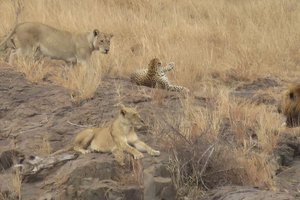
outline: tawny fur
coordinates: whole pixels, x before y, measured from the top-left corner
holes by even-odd
[[[74,150],[79,152],[83,154],[95,151],[96,152],[111,152],[115,157],[117,161],[120,165],[124,165],[124,151],[128,152],[129,154],[133,155],[134,159],[138,159],[143,158],[143,154],[140,152],[146,152],[153,156],[159,156],[160,152],[153,149],[145,143],[140,140],[134,130],[134,127],[142,126],[143,122],[141,118],[136,109],[122,106],[119,114],[110,126],[99,128],[92,128],[86,129],[77,134],[74,141],[73,145],[65,149],[60,150],[51,155],[53,155],[64,152],[70,150]]]
[[[0,47],[11,48],[12,52],[10,56],[10,63],[12,63],[16,55],[20,55],[28,57],[49,57],[55,59],[63,60],[69,63],[75,64],[79,62],[85,63],[90,57],[93,51],[99,50],[106,55],[110,49],[110,39],[114,35],[103,33],[96,29],[90,32],[76,34],[66,31],[60,30],[44,24],[35,22],[27,22],[23,23],[17,24],[12,31],[0,45]]]
[[[290,86],[289,84],[288,90],[284,93],[280,102],[278,106],[278,111],[286,116],[286,125],[289,127],[295,126],[299,126],[300,124],[300,84],[291,84]]]

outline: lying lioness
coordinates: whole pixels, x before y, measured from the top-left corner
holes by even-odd
[[[74,144],[70,147],[58,151],[53,154],[56,154],[70,150],[74,150],[82,153],[83,154],[88,153],[92,151],[101,152],[112,152],[115,157],[117,161],[120,165],[124,165],[124,150],[132,155],[133,155],[134,159],[139,159],[144,157],[141,152],[146,152],[153,156],[159,156],[160,152],[153,149],[149,146],[140,140],[134,130],[134,127],[140,126],[144,123],[136,109],[132,108],[126,107],[122,105],[119,114],[110,126],[105,127],[101,128],[92,128],[86,129],[81,132],[75,137]]]

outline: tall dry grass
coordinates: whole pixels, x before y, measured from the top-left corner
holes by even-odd
[[[206,97],[212,101],[214,109],[193,107],[188,100],[182,102],[186,111],[177,123],[180,131],[194,149],[188,149],[186,144],[177,143],[179,155],[172,160],[174,180],[178,187],[193,186],[205,188],[220,184],[221,181],[241,184],[250,184],[270,187],[274,185],[272,178],[275,166],[268,159],[278,140],[277,133],[281,123],[278,115],[274,114],[268,106],[247,103],[243,104],[231,99],[228,94],[238,81],[248,81],[267,76],[275,76],[285,81],[296,81],[300,74],[298,69],[300,61],[300,2],[296,0],[254,0],[250,1],[234,0],[189,0],[185,1],[161,0],[152,1],[146,0],[70,0],[66,1],[56,0],[23,0],[24,9],[20,16],[20,21],[36,21],[74,32],[92,31],[95,27],[104,32],[114,33],[111,46],[111,52],[107,55],[94,52],[90,66],[66,67],[54,68],[54,82],[75,91],[79,98],[90,98],[100,83],[101,77],[108,74],[126,76],[135,69],[146,66],[150,59],[156,56],[166,63],[172,61],[176,63],[175,71],[169,74],[172,81],[188,87],[192,91]],[[8,0],[0,0],[0,38],[8,33],[14,21],[14,10],[12,2]],[[47,69],[32,70],[32,64],[19,68],[30,78],[34,70],[38,74],[32,77],[32,81],[40,81],[48,73]],[[180,160],[180,156],[192,160],[199,160],[198,164]],[[221,145],[218,141],[225,138],[229,142]],[[210,171],[200,171],[210,166]]]
[[[20,16],[20,21],[36,21],[74,32],[88,31],[97,28],[105,32],[110,32],[114,34],[110,55],[103,55],[97,52],[94,56],[94,66],[103,68],[99,73],[111,72],[117,74],[127,74],[138,67],[147,65],[149,59],[155,56],[159,57],[165,62],[174,61],[176,65],[175,73],[172,73],[172,79],[193,89],[197,88],[198,84],[211,78],[211,73],[216,72],[225,73],[229,70],[236,70],[241,77],[253,78],[267,74],[274,74],[288,79],[298,76],[293,72],[297,71],[297,66],[300,60],[299,55],[300,36],[298,23],[300,16],[298,0],[280,0],[276,1],[268,0],[241,1],[237,0],[216,0],[212,1],[206,0],[199,1],[195,0],[183,1],[161,0],[153,1],[143,0],[139,1],[135,0],[114,1],[108,0],[64,1],[28,0],[23,2],[24,9]],[[12,1],[2,0],[0,4],[0,36],[6,35],[12,27],[15,18]],[[138,53],[133,54],[130,48],[138,45]]]
[[[273,152],[280,140],[281,117],[268,106],[264,105],[255,105],[247,102],[241,103],[236,99],[229,95],[229,90],[223,87],[214,89],[220,92],[215,97],[215,101],[212,106],[202,107],[195,107],[189,102],[183,102],[184,117],[172,116],[170,114],[167,120],[173,127],[175,132],[167,134],[165,141],[167,149],[173,154],[169,164],[169,169],[172,173],[173,180],[179,192],[179,195],[188,196],[193,200],[203,191],[226,185],[251,185],[262,188],[268,188],[272,189],[276,188],[276,183],[273,179],[279,166],[273,156]]]

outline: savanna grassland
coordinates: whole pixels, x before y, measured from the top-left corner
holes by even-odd
[[[113,34],[110,53],[106,56],[98,52],[94,53],[88,66],[69,67],[64,65],[58,67],[48,63],[31,63],[19,61],[17,69],[25,74],[29,80],[39,83],[50,72],[53,83],[70,89],[78,94],[78,99],[87,99],[92,97],[103,77],[109,76],[126,78],[135,69],[147,66],[150,58],[159,57],[164,64],[174,61],[176,65],[174,71],[169,73],[169,79],[174,83],[188,87],[191,92],[191,96],[182,100],[182,106],[186,109],[176,129],[186,138],[173,141],[166,140],[166,149],[177,152],[170,161],[170,168],[175,183],[180,192],[185,193],[201,189],[201,191],[225,184],[252,185],[272,189],[277,189],[273,177],[278,167],[272,158],[273,151],[277,146],[281,133],[283,118],[277,113],[275,104],[256,103],[234,97],[230,94],[237,88],[257,80],[266,79],[277,81],[280,86],[275,89],[271,87],[260,92],[276,100],[287,83],[298,81],[300,74],[299,68],[300,60],[300,2],[296,0],[176,0],[65,0],[27,0],[21,2],[23,8],[19,16],[19,22],[36,21],[73,32],[86,32],[97,28],[101,31]],[[8,0],[0,0],[0,37],[4,36],[13,28],[15,17],[15,10],[13,2]],[[207,100],[210,106],[200,107],[193,104],[191,99],[193,95]],[[231,142],[223,142],[228,134],[233,138]],[[169,115],[170,122],[174,116]]]

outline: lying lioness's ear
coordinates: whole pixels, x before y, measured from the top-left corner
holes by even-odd
[[[111,39],[114,35],[113,34],[109,34],[109,38]]]
[[[99,35],[99,33],[100,33],[98,29],[94,29],[93,32],[93,33],[95,37]]]
[[[126,110],[124,105],[121,103],[119,104],[120,108],[120,113],[124,116],[126,114]]]
[[[121,108],[120,112],[124,117],[126,113],[126,110],[123,108]]]

